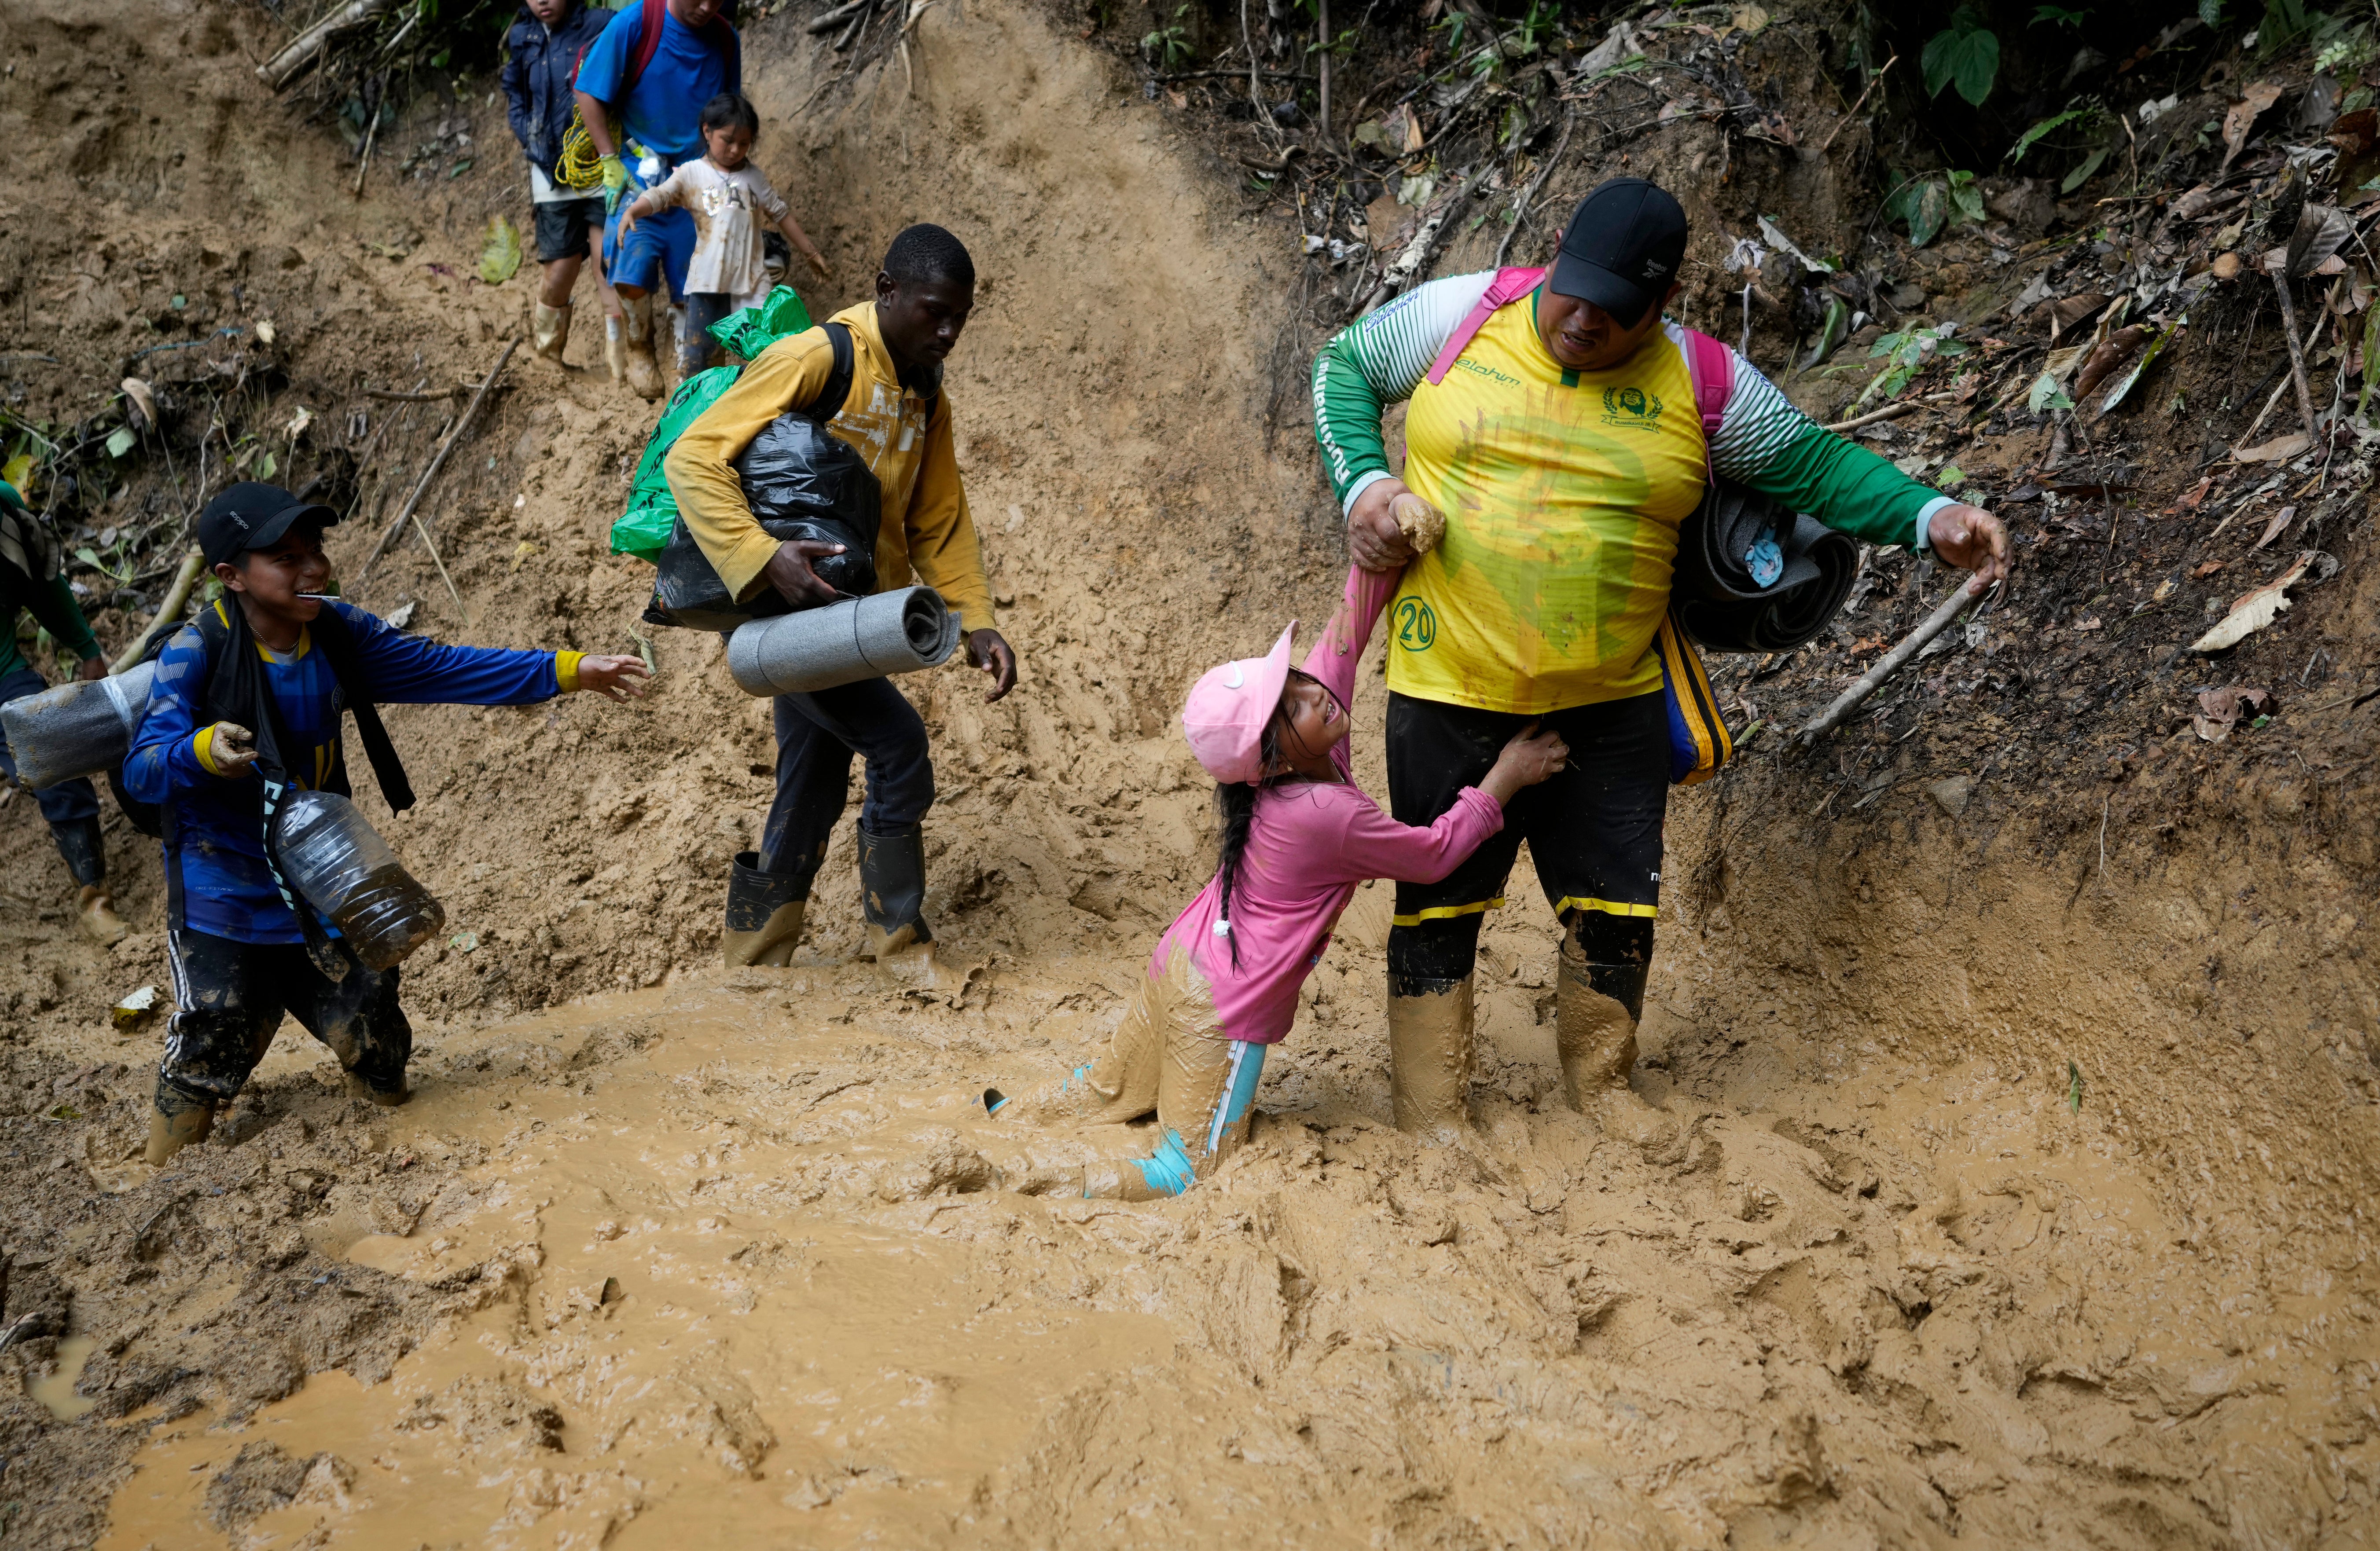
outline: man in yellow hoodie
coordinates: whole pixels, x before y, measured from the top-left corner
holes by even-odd
[[[919,224],[898,234],[884,257],[873,300],[845,309],[831,320],[850,331],[850,386],[827,429],[859,452],[879,482],[883,517],[873,552],[879,588],[930,585],[961,617],[970,660],[994,680],[988,700],[1002,698],[1016,682],[1016,655],[994,626],[990,589],[954,454],[951,409],[941,388],[942,368],[971,312],[976,274],[960,240],[940,226]],[[811,886],[844,806],[852,756],[865,759],[868,783],[858,830],[868,958],[931,975],[931,935],[921,913],[925,890],[922,820],[934,797],[933,778],[923,720],[886,678],[776,698],[777,788],[759,851],[738,854],[731,875],[722,946],[728,964],[787,963],[801,930]],[[822,327],[772,344],[676,441],[663,467],[687,527],[724,582],[742,600],[771,586],[796,608],[832,600],[835,593],[809,566],[837,547],[806,540],[780,542],[764,531],[744,498],[735,461],[771,420],[815,403],[833,374],[832,341]]]

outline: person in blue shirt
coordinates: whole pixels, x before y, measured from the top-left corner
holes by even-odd
[[[581,63],[574,91],[581,117],[600,158],[611,212],[603,247],[604,269],[622,302],[628,383],[646,399],[659,398],[663,386],[654,351],[652,297],[666,278],[672,297],[684,300],[686,271],[698,240],[693,212],[677,207],[641,220],[625,236],[619,229],[620,209],[636,193],[662,183],[680,163],[700,159],[705,150],[699,121],[702,107],[717,95],[742,91],[740,41],[722,13],[724,0],[643,0],[615,14]],[[637,154],[633,173],[623,151]]]
[[[398,1000],[398,970],[371,971],[327,923],[283,891],[267,851],[267,792],[298,787],[352,794],[343,754],[342,716],[354,715],[384,799],[401,812],[413,798],[376,709],[376,702],[524,705],[581,688],[618,699],[642,693],[645,668],[637,657],[444,646],[403,634],[365,611],[322,594],[331,578],[321,534],[338,515],[275,486],[241,481],[209,502],[199,525],[200,544],[225,594],[172,637],[160,655],[150,702],[121,773],[128,794],[161,809],[174,1013],[156,1082],[148,1160],[158,1165],[209,1133],[215,1111],[238,1093],[286,1012],[335,1053],[355,1084],[382,1105],[403,1103],[412,1036]]]
[[[0,480],[0,704],[44,692],[48,681],[21,655],[16,636],[20,613],[29,611],[63,650],[80,660],[76,679],[88,683],[106,676],[107,663],[63,571],[62,545],[44,521],[29,511],[14,487]],[[106,874],[100,806],[88,778],[75,778],[34,792],[34,797],[79,891],[77,909],[81,930],[103,947],[122,939],[128,929],[116,913]],[[14,781],[18,772],[4,730],[0,728],[0,778]]]

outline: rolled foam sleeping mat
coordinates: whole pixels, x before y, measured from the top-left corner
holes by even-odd
[[[948,660],[958,645],[960,624],[932,588],[917,586],[747,623],[735,629],[728,640],[730,672],[740,688],[756,697],[813,692],[863,680],[934,667]]]
[[[37,790],[77,777],[101,773],[119,766],[128,755],[132,736],[146,710],[157,665],[152,660],[115,675],[95,681],[68,683],[0,706],[0,725],[5,727],[20,783]]]
[[[1858,544],[1805,515],[1791,514],[1756,492],[1721,480],[1681,529],[1674,586],[1680,622],[1699,647],[1718,652],[1772,652],[1790,649],[1815,638],[1833,620],[1858,574]]]

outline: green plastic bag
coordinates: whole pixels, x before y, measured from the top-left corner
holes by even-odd
[[[740,377],[741,364],[711,368],[685,380],[668,402],[636,468],[628,507],[611,528],[611,552],[632,555],[651,563],[667,543],[678,517],[678,506],[662,467],[666,455],[684,430]],[[720,345],[747,363],[781,338],[804,332],[814,326],[806,306],[791,286],[779,285],[759,304],[728,315],[707,331]]]

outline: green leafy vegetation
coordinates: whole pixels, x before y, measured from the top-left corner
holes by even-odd
[[[1972,6],[1962,6],[1951,14],[1950,25],[1925,42],[1920,58],[1927,97],[1937,98],[1946,87],[1955,87],[1960,96],[1973,105],[1980,105],[1991,92],[2000,65],[2000,45],[1998,36],[1983,25],[1981,16]],[[2295,0],[2274,0],[2276,4],[2291,3]]]
[[[1904,224],[1913,247],[1924,248],[1951,221],[1980,224],[1986,218],[1981,189],[1972,171],[1953,171],[1904,177],[1884,203],[1885,215]]]

